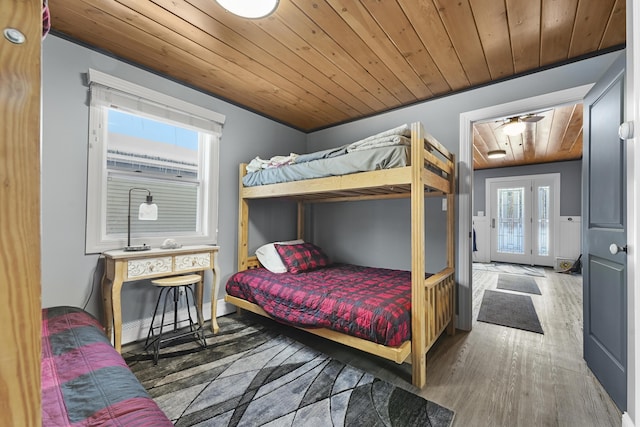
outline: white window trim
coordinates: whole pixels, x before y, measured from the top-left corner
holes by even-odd
[[[88,78],[88,84],[97,83],[107,87],[119,90],[128,94],[134,95],[163,105],[170,106],[176,109],[216,122],[221,126],[224,124],[226,117],[221,114],[168,95],[153,90],[121,79],[101,72],[93,69],[89,69],[87,74]]]
[[[106,220],[105,200],[107,171],[104,166],[106,162],[106,144],[103,144],[106,124],[102,123],[103,115],[100,107],[90,106],[90,128],[94,132],[89,137],[88,146],[87,209],[85,253],[99,253],[108,250],[121,248],[126,245],[127,237],[115,238],[107,237],[103,226]],[[219,154],[220,134],[213,134],[212,141],[208,150],[209,160],[209,169],[203,172],[207,175],[209,187],[208,203],[201,211],[206,220],[198,223],[203,227],[198,235],[147,236],[143,238],[131,238],[131,245],[145,244],[152,246],[160,246],[166,238],[171,238],[184,245],[199,244],[217,244],[218,226],[218,213],[219,177],[213,173],[219,170]],[[207,109],[89,68],[88,75],[88,84],[95,83],[164,105],[216,122],[222,128],[226,116]],[[104,134],[99,135],[96,129]]]

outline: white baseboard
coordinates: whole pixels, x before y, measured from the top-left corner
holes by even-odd
[[[622,427],[634,427],[634,423],[633,421],[627,412],[624,412],[622,416]]]
[[[146,318],[124,323],[122,329],[122,344],[124,344],[146,339],[152,318],[151,316]],[[217,300],[217,308],[216,317],[223,316],[235,312],[236,310],[235,306],[226,302],[223,300]],[[211,316],[211,302],[203,303],[203,316],[205,321],[210,320]],[[183,319],[188,319],[186,307],[178,310],[178,316],[179,322]],[[165,316],[171,320],[173,317],[173,311],[169,311]],[[192,308],[192,317],[195,315],[194,311]]]

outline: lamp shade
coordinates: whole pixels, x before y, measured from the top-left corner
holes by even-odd
[[[157,220],[158,216],[158,206],[154,203],[142,203],[139,207],[139,211],[138,220],[148,220],[150,221]]]
[[[263,18],[273,13],[278,6],[279,0],[216,0],[218,4],[228,11],[241,17],[253,19]]]

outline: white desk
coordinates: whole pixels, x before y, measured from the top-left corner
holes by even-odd
[[[198,246],[187,246],[176,249],[165,249],[155,248],[145,251],[133,251],[115,250],[104,252],[105,262],[104,273],[101,286],[103,302],[105,332],[110,338],[113,329],[114,346],[117,351],[121,353],[122,327],[121,290],[123,284],[130,281],[192,273],[198,273],[204,278],[204,271],[209,270],[213,271],[213,281],[211,293],[211,325],[213,333],[217,333],[219,329],[216,317],[217,294],[220,277],[219,269],[217,260],[218,246],[200,245]],[[203,292],[203,280],[201,279],[196,288],[196,301],[202,314]],[[203,320],[201,315],[198,321],[202,324]]]

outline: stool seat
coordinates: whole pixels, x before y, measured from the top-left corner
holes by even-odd
[[[160,278],[151,280],[151,284],[152,283],[157,286],[178,286],[189,285],[197,283],[201,280],[201,276],[197,274],[189,274],[191,275],[173,276]]]

